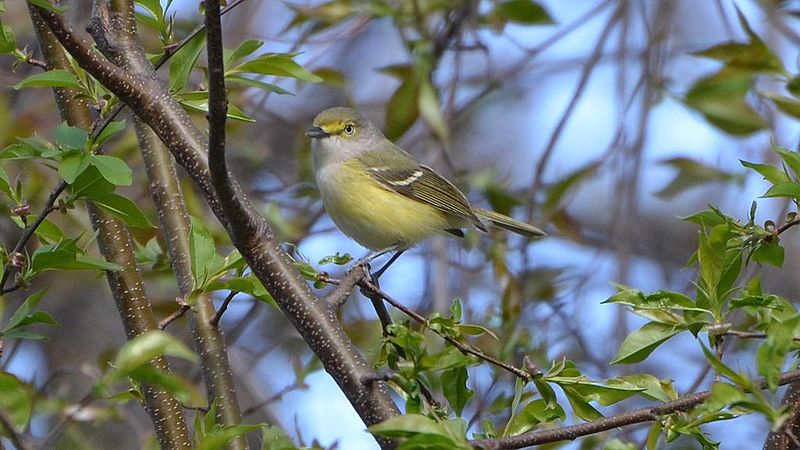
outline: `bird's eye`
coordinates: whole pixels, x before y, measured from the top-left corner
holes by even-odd
[[[352,123],[348,123],[344,128],[344,132],[348,135],[353,135],[355,131],[355,127]]]

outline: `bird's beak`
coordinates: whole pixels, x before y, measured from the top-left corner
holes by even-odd
[[[325,132],[322,128],[315,126],[311,126],[305,133],[307,137],[319,139],[324,138],[330,136],[329,133]]]

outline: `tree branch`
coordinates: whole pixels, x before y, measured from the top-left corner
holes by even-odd
[[[191,267],[189,246],[190,222],[172,157],[156,136],[138,117],[135,126],[147,171],[151,196],[154,200],[170,259],[182,298],[189,298],[194,285],[194,278]],[[218,406],[216,420],[221,426],[234,426],[241,423],[241,415],[224,339],[220,330],[209,323],[215,312],[211,293],[198,296],[191,309],[191,328],[195,347],[201,358],[201,368],[209,404],[216,402]],[[90,23],[90,31],[93,36],[103,36],[104,51],[113,57],[112,62],[126,70],[155,79],[155,70],[147,59],[138,37],[132,1],[118,0],[113,2],[101,2],[94,8],[95,14]],[[232,450],[248,448],[244,434],[229,440],[226,447]]]
[[[218,192],[212,184],[208,165],[204,158],[206,146],[198,131],[166,89],[156,81],[126,73],[98,57],[63,21],[59,15],[49,11],[41,12],[53,32],[81,66],[118,96],[144,121],[151,127],[189,174],[209,203],[215,215],[227,228],[235,245],[246,259],[253,272],[261,281],[343,391],[368,426],[400,414],[383,382],[365,384],[361,381],[374,373],[341,327],[332,308],[325,302],[315,297],[276,241],[274,233],[241,194],[236,184],[228,178],[224,153],[216,151],[209,155]],[[226,198],[224,207],[217,192],[235,194]],[[396,442],[383,440],[382,445],[390,448]]]
[[[711,395],[710,390],[699,393],[689,395],[672,401],[649,407],[576,425],[565,426],[553,429],[539,430],[529,432],[516,436],[502,438],[471,441],[475,447],[488,450],[513,449],[567,440],[571,440],[628,425],[653,421],[664,415],[676,412],[686,411],[701,403]],[[779,386],[800,381],[800,369],[782,375],[779,380]],[[760,389],[764,389],[768,384],[764,381],[760,381],[758,385]]]
[[[501,368],[509,372],[519,378],[526,380],[531,380],[534,375],[527,371],[501,361],[471,346],[461,342],[448,335],[442,334],[432,329],[430,329],[464,354],[472,355]],[[376,297],[384,300],[410,317],[419,323],[426,325],[428,322],[426,318],[415,311],[407,307],[384,292],[370,280],[364,279],[358,283],[365,290],[365,294],[371,298]]]
[[[157,327],[149,299],[144,290],[144,285],[136,264],[131,237],[124,223],[89,202],[87,206],[93,227],[98,234],[97,239],[99,250],[106,260],[120,265],[122,269],[118,271],[106,271],[107,279],[128,338],[132,338]],[[153,423],[156,435],[163,448],[178,449],[191,449],[192,444],[180,403],[164,389],[150,385],[143,385],[144,397],[144,406]],[[39,14],[39,9],[29,5],[30,15],[48,66],[52,68],[69,69],[69,62],[54,35],[50,32]],[[54,91],[61,118],[71,125],[90,129],[92,121],[90,112],[84,100],[72,101],[80,98],[75,91],[65,89]],[[165,357],[154,358],[153,365],[159,368],[169,370]],[[53,201],[60,191],[56,188],[51,195]],[[48,439],[54,439],[56,434],[52,432]]]

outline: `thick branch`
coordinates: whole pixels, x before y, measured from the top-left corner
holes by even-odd
[[[193,277],[189,254],[189,220],[172,157],[156,136],[138,117],[134,123],[147,170],[150,190],[157,210],[161,229],[164,234],[171,263],[175,272],[181,296],[188,299],[193,287]],[[196,349],[201,357],[201,368],[205,383],[208,401],[218,403],[216,422],[223,426],[235,426],[242,422],[233,378],[230,369],[225,342],[220,330],[209,323],[215,312],[211,294],[199,296],[191,309],[191,328]],[[132,1],[118,0],[113,2],[102,2],[97,5],[90,27],[93,35],[103,37],[104,47],[115,64],[131,72],[155,79],[155,71],[148,60],[138,39]],[[247,448],[246,436],[240,435],[227,443],[230,450]]]
[[[142,279],[137,268],[130,235],[124,223],[104,212],[92,204],[87,204],[94,230],[98,233],[97,239],[100,250],[106,260],[119,264],[123,268],[118,271],[106,271],[107,279],[128,337],[132,338],[157,327],[150,303],[145,293]],[[156,435],[163,449],[191,449],[192,445],[187,426],[180,403],[164,389],[144,384],[144,405],[154,425]],[[71,125],[89,129],[92,122],[90,112],[82,100],[72,101],[80,98],[75,91],[63,89],[55,91],[56,102],[62,118]],[[30,13],[40,44],[49,68],[69,69],[69,63],[58,42],[42,21],[36,8],[31,8]],[[159,357],[152,362],[155,366],[164,369],[169,369],[165,358]]]
[[[687,411],[704,401],[710,396],[711,391],[705,391],[651,407],[641,409],[580,424],[525,433],[517,436],[494,439],[476,440],[471,443],[476,447],[490,450],[513,449],[562,441],[571,440],[628,425],[653,421],[664,415],[676,412]],[[800,370],[786,373],[780,377],[779,386],[800,381]],[[767,386],[766,382],[759,382],[759,388],[763,390]]]
[[[133,74],[124,73],[91,51],[86,43],[75,35],[59,15],[44,10],[43,17],[65,47],[85,69],[119,97],[144,121],[152,128],[199,187],[217,217],[228,229],[236,246],[248,262],[253,272],[261,281],[346,395],[367,425],[375,424],[399,414],[383,382],[362,383],[374,373],[342,329],[333,309],[313,295],[275,239],[274,233],[243,197],[235,183],[228,179],[223,154],[214,153],[215,176],[222,193],[229,182],[236,197],[228,197],[224,210],[212,185],[207,164],[202,157],[205,147],[197,131],[181,108],[160,84]],[[237,219],[235,227],[228,219]]]

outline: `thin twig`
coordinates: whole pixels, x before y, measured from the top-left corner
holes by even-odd
[[[190,306],[178,298],[179,308],[168,316],[160,321],[159,320],[158,327],[161,330],[163,330],[174,321],[186,314],[190,308]]]
[[[50,193],[42,209],[36,218],[36,220],[26,227],[22,234],[9,254],[20,253],[28,241],[34,234],[36,229],[40,226],[49,213],[57,209],[54,205],[60,195],[67,188],[67,183],[62,180]],[[19,288],[19,284],[15,284],[11,289],[7,290],[4,287],[11,271],[11,265],[5,265],[2,276],[0,280],[0,294],[4,294],[10,292],[16,288]]]
[[[237,291],[230,291],[224,300],[220,307],[212,318],[209,322],[211,326],[217,327],[222,316],[227,309],[229,304],[232,300],[239,292]]]
[[[516,436],[472,441],[472,445],[478,447],[489,450],[511,449],[575,439],[624,426],[653,421],[664,415],[681,411],[686,411],[701,403],[711,395],[711,391],[705,391],[700,393],[693,394],[654,406],[607,417],[576,425],[572,425],[549,429],[533,431]],[[784,373],[779,380],[779,386],[800,381],[800,370]],[[756,384],[761,390],[768,386],[765,381],[761,381]]]
[[[76,406],[55,425],[50,432],[41,447],[42,449],[54,448],[55,439],[61,431],[61,429],[69,423],[85,408],[95,400],[95,395],[91,392],[85,395]]]
[[[287,394],[296,390],[308,389],[308,385],[302,382],[295,382],[295,383],[288,385],[268,398],[254,405],[249,407],[242,412],[242,416],[245,417],[253,413],[269,404],[279,400]]]
[[[465,354],[470,354],[501,368],[524,380],[531,380],[533,375],[524,370],[501,361],[481,351],[461,342],[450,336],[431,330]],[[373,283],[369,280],[363,280],[358,284],[362,287],[365,294],[372,294],[381,298],[417,322],[427,326],[428,322],[426,318],[415,311],[407,307],[381,290]]]

